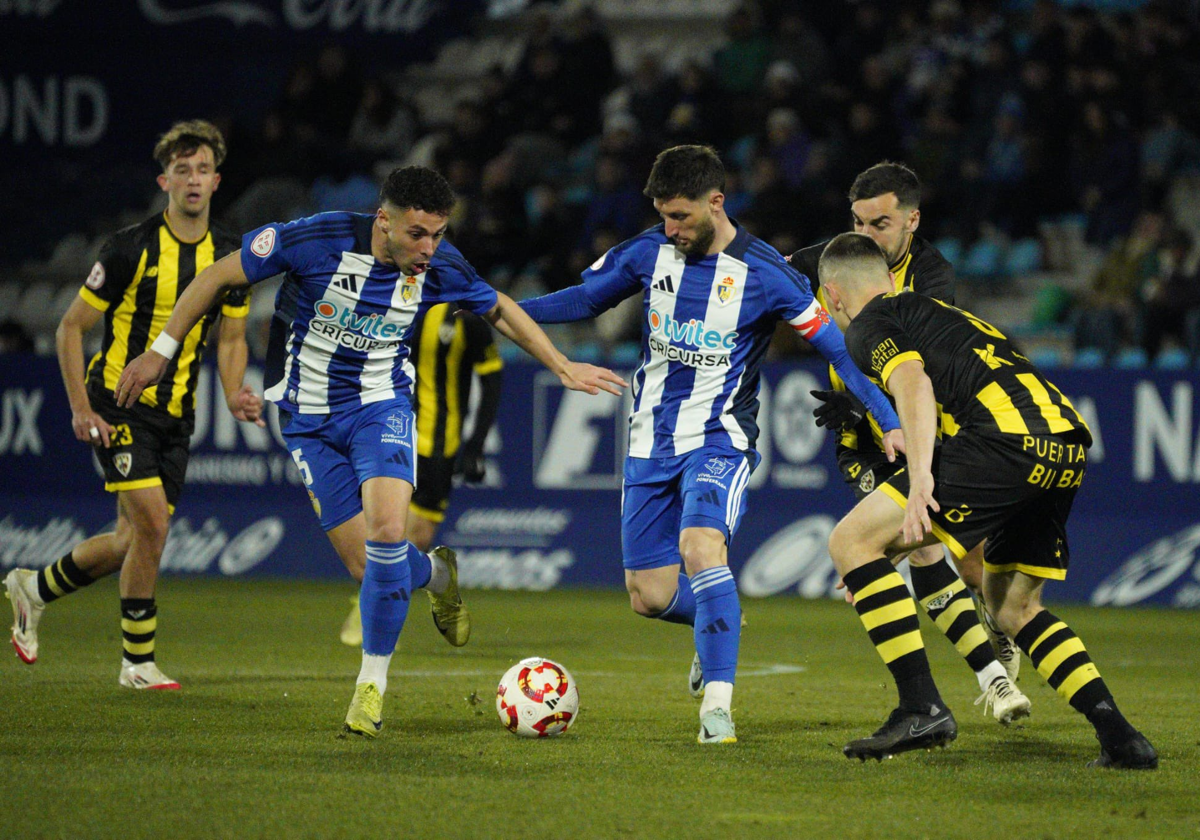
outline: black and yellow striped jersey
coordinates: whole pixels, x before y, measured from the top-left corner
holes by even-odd
[[[894,276],[896,292],[911,291],[951,304],[955,302],[955,270],[937,248],[920,236],[913,235],[906,253],[888,268]],[[854,428],[838,433],[839,463],[844,449],[882,451],[882,431],[874,417],[868,414]],[[791,264],[808,277],[818,300],[826,309],[830,308],[820,284],[818,273],[819,258],[829,240],[800,250],[788,257]],[[848,390],[831,365],[828,370],[832,389],[840,391]]]
[[[102,247],[99,259],[79,293],[83,300],[105,314],[102,349],[89,362],[87,377],[88,389],[112,392],[125,365],[147,350],[163,329],[181,293],[200,271],[241,246],[239,238],[213,225],[200,241],[185,242],[172,231],[165,213],[114,234]],[[194,412],[194,394],[207,332],[219,313],[234,318],[245,318],[249,310],[249,288],[231,290],[200,321],[185,338],[158,385],[145,389],[138,402],[190,421]]]
[[[456,315],[457,304],[442,303],[433,306],[417,318],[410,341],[411,360],[416,370],[416,383],[413,394],[417,426],[417,453],[422,457],[455,458],[462,441],[462,425],[467,412],[472,372],[482,376],[498,372],[503,366],[489,326],[484,320],[465,310]]]
[[[1023,356],[999,330],[971,314],[940,301],[909,292],[884,294],[869,302],[852,322],[846,333],[847,348],[856,365],[886,390],[888,378],[898,365],[908,360],[920,360],[931,381],[940,412],[939,427],[943,436],[951,436],[965,430],[1021,435],[1081,433],[1091,445],[1090,429],[1068,399]]]

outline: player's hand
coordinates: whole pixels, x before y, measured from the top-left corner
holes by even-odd
[[[142,393],[146,388],[160,380],[169,363],[169,359],[152,350],[148,350],[126,365],[120,376],[114,392],[117,404],[122,407],[127,408],[135,404]]]
[[[844,590],[844,598],[847,603],[853,605],[855,600],[853,595],[846,586],[844,580],[839,580],[836,586],[836,590]]]
[[[469,484],[478,484],[483,482],[486,476],[486,460],[482,451],[473,446],[464,446],[460,450],[456,459],[454,471],[463,477],[463,480]]]
[[[231,413],[238,421],[251,422],[260,427],[265,427],[266,423],[262,416],[263,412],[263,402],[260,396],[255,393],[249,385],[245,385],[226,401]]]
[[[932,530],[929,510],[940,511],[940,506],[934,497],[934,479],[931,473],[923,475],[910,474],[910,487],[901,534],[905,545],[915,545],[921,543]]]
[[[629,386],[626,381],[609,369],[589,364],[576,362],[568,362],[560,378],[563,385],[569,389],[579,391],[583,391],[593,395],[598,394],[601,389],[613,395],[621,396],[623,388]]]
[[[867,410],[864,404],[854,395],[846,391],[828,390],[814,390],[809,392],[821,402],[813,412],[817,425],[835,431],[846,431],[857,425],[866,414]]]
[[[102,446],[107,449],[110,445],[110,437],[114,430],[102,417],[92,410],[90,406],[85,411],[73,412],[72,417],[72,427],[77,440],[95,446]]]
[[[889,462],[894,464],[897,454],[906,454],[906,446],[903,432],[899,427],[884,434],[882,440],[883,448]]]

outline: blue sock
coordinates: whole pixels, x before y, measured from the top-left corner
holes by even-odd
[[[366,544],[367,561],[360,591],[360,604],[363,632],[363,649],[365,653],[380,656],[390,656],[394,650],[408,611],[411,579],[407,543],[387,543],[368,540]]]
[[[690,579],[690,587],[695,597],[695,644],[706,682],[719,681],[733,683],[736,670],[740,633],[740,605],[736,583],[728,566],[719,566],[699,572]]]
[[[695,625],[696,611],[696,600],[691,587],[689,578],[685,574],[680,573],[676,592],[672,600],[663,611],[652,617],[659,620],[691,626]]]
[[[411,578],[411,591],[423,588],[429,584],[432,574],[432,565],[428,555],[423,552],[410,542],[406,542],[407,548],[407,555]]]

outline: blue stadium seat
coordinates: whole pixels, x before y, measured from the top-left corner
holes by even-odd
[[[994,278],[1000,275],[1002,270],[1002,252],[997,242],[987,239],[980,239],[969,248],[959,270],[965,277],[986,278]]]
[[[1114,357],[1113,362],[1114,367],[1121,369],[1141,369],[1146,367],[1149,361],[1148,356],[1144,349],[1135,347],[1121,348]]]
[[[1028,354],[1031,361],[1036,367],[1045,369],[1063,367],[1064,359],[1063,353],[1052,347],[1041,347],[1033,350]]]
[[[603,357],[602,347],[597,342],[591,341],[586,341],[578,344],[574,347],[569,355],[573,361],[583,362],[593,364],[601,364]]]
[[[609,357],[609,365],[615,368],[633,368],[639,363],[641,355],[641,347],[637,342],[627,341],[613,347]]]
[[[1025,238],[1012,243],[1005,257],[1005,272],[1009,275],[1021,275],[1034,273],[1040,270],[1042,258],[1040,242],[1033,238]]]
[[[1076,351],[1073,362],[1073,367],[1084,369],[1094,369],[1103,367],[1105,363],[1105,357],[1103,351],[1096,347],[1083,347]]]
[[[1190,355],[1185,349],[1177,347],[1163,349],[1154,360],[1154,367],[1159,369],[1170,370],[1182,370],[1188,368],[1190,363]]]
[[[950,263],[956,267],[961,265],[963,257],[963,248],[960,240],[952,237],[946,237],[936,241],[934,245]]]

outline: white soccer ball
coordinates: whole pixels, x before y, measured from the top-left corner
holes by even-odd
[[[520,736],[532,738],[548,737],[562,734],[573,724],[578,715],[579,695],[574,678],[566,668],[548,659],[534,657],[525,659],[510,668],[501,679],[497,689],[497,711],[501,721],[509,731]]]

